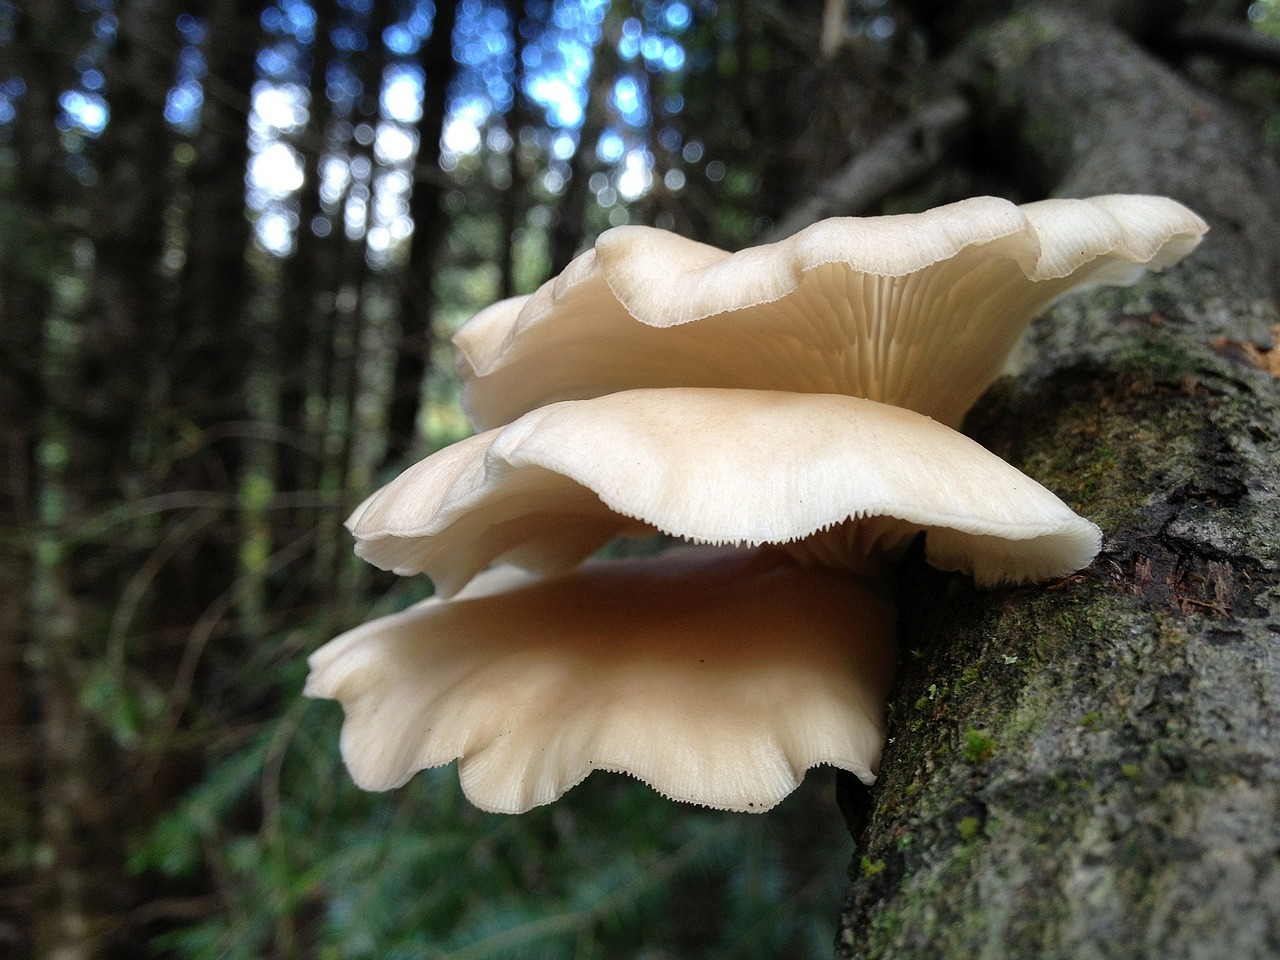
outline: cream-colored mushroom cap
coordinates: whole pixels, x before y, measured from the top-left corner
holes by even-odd
[[[459,777],[469,800],[482,809],[513,814],[556,799],[595,769],[629,772],[671,798],[729,810],[766,811],[796,787],[808,767],[831,763],[871,783],[881,750],[885,699],[894,668],[892,606],[839,573],[798,565],[775,551],[691,549],[649,560],[596,561],[562,578],[530,582],[497,567],[451,601],[433,601],[355,628],[313,654],[305,694],[340,700],[346,713],[340,748],[355,781],[365,789],[388,789],[405,783],[416,771],[459,759]]]
[[[878,569],[920,531],[926,531],[926,557],[937,567],[971,573],[982,585],[1066,575],[1090,563],[1099,546],[1100,532],[1046,489],[960,433],[911,411],[849,396],[703,388],[630,391],[546,406],[507,426],[464,441],[415,465],[362,504],[348,521],[362,558],[405,575],[425,571],[448,596],[491,562],[508,560],[547,575],[569,568],[618,533],[657,530],[696,542],[731,545],[790,544],[791,553],[832,566]]]
[[[1207,226],[1197,215],[1168,198],[1120,195],[1016,205],[993,197],[974,198],[919,214],[823,220],[781,242],[732,253],[639,225],[615,228],[532,295],[503,301],[477,314],[456,335],[466,410],[480,429],[501,425],[547,403],[644,387],[709,386],[849,394],[906,407],[954,426],[997,375],[1027,323],[1057,297],[1085,285],[1131,283],[1144,271],[1169,267],[1195,247]]]

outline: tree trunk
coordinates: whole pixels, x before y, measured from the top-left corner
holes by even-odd
[[[440,202],[445,189],[440,170],[440,144],[447,116],[447,90],[457,70],[452,43],[457,11],[457,0],[443,0],[437,4],[431,32],[421,54],[425,80],[422,114],[417,124],[419,141],[416,163],[425,177],[414,184],[410,200],[410,216],[414,225],[400,300],[399,320],[400,328],[390,401],[387,414],[387,450],[382,467],[403,463],[415,450],[423,382],[430,359],[430,318],[435,305],[433,283],[448,223]]]
[[[20,220],[1,239],[6,249],[0,261],[0,409],[5,412],[0,441],[4,481],[0,488],[0,520],[8,534],[0,540],[0,835],[14,848],[34,845],[38,808],[34,792],[39,754],[29,719],[31,709],[32,585],[38,580],[38,449],[43,412],[47,404],[42,366],[46,328],[53,300],[50,276],[68,260],[66,237],[54,214],[70,191],[53,118],[58,114],[57,98],[70,72],[75,50],[65,40],[70,34],[67,11],[51,4],[16,19],[14,41],[0,53],[0,73],[25,77],[27,91],[12,132],[16,153],[17,181],[24,186],[16,197],[6,189],[3,204],[20,203]],[[36,904],[22,857],[9,855],[0,871],[0,918],[0,936],[13,944],[14,951],[31,946],[20,930],[29,926]]]
[[[1214,229],[1189,262],[1137,286],[1070,299],[1032,327],[1020,376],[997,385],[970,416],[966,429],[988,447],[1048,486],[1105,530],[1103,552],[1091,568],[1055,585],[985,592],[914,560],[902,575],[904,669],[890,711],[890,739],[877,786],[868,798],[846,783],[855,826],[865,816],[836,948],[845,957],[1275,957],[1280,951],[1280,633],[1280,380],[1261,367],[1271,346],[1280,202],[1277,177],[1255,138],[1229,113],[1106,25],[1035,10],[1017,14],[976,42],[975,99],[991,154],[1008,156],[1029,190],[1074,196],[1121,191],[1167,193],[1204,214]]]

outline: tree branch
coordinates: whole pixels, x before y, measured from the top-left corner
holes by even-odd
[[[1215,19],[1193,19],[1177,22],[1165,39],[1184,53],[1202,52],[1280,71],[1280,40],[1259,33],[1246,23]]]
[[[819,184],[811,196],[794,209],[776,225],[766,238],[767,242],[780,240],[817,221],[832,216],[847,216],[863,213],[890,194],[909,185],[934,168],[955,145],[969,127],[974,113],[968,102],[960,95],[952,94],[926,104],[906,119],[895,125],[866,149],[855,156],[841,171]]]

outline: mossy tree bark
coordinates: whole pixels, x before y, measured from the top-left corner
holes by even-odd
[[[1008,157],[1029,192],[1073,196],[1112,192],[1167,193],[1208,218],[1213,231],[1188,263],[1135,287],[1072,298],[1032,327],[1022,370],[990,392],[966,422],[968,433],[1052,489],[1105,530],[1104,550],[1093,567],[1059,584],[985,592],[912,561],[902,579],[904,668],[891,708],[889,744],[878,783],[867,802],[836,950],[854,957],[1275,957],[1280,950],[1280,382],[1265,368],[1275,316],[1280,191],[1275,171],[1250,133],[1222,105],[1191,87],[1108,25],[1037,9],[1019,12],[971,42],[972,92],[990,152]]]

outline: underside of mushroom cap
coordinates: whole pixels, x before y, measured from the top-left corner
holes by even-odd
[[[892,604],[844,576],[796,564],[775,551],[724,551],[687,549],[647,560],[596,561],[562,578],[530,582],[502,567],[488,572],[452,601],[431,601],[351,630],[312,655],[306,695],[341,700],[346,716],[341,738],[342,756],[359,786],[376,790],[400,786],[419,770],[458,759],[463,791],[481,809],[515,814],[552,801],[597,769],[630,773],[674,799],[735,811],[766,811],[794,789],[809,767],[826,762],[872,782],[883,740],[883,709],[894,666]]]
[[[919,531],[927,531],[926,556],[936,565],[972,574],[983,584],[1064,576],[1090,563],[1100,544],[1099,531],[1040,485],[958,432],[911,411],[853,397],[743,390],[676,388],[632,391],[550,405],[420,462],[365,502],[348,521],[362,558],[403,575],[425,571],[446,596],[459,589],[476,573],[494,561],[518,562],[545,574],[568,568],[617,534],[655,530],[697,542],[738,545],[798,543],[791,552],[805,554],[805,539],[845,524],[878,519],[871,542],[889,558]],[[860,535],[819,536],[813,560],[865,570],[868,558],[857,554]],[[871,559],[877,569],[885,555]]]
[[[1199,217],[1168,198],[1118,195],[1081,200],[1051,200],[1019,207],[994,197],[974,198],[919,214],[824,220],[783,241],[733,254],[659,230],[635,226],[615,228],[533,295],[500,302],[476,315],[456,336],[466,409],[479,428],[497,426],[551,401],[584,398],[638,387],[707,386],[850,394],[906,407],[954,426],[996,376],[1027,323],[1050,302],[1080,286],[1133,282],[1145,269],[1163,269],[1192,250],[1207,227]]]

